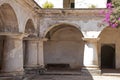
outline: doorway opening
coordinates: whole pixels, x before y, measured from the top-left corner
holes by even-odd
[[[115,44],[104,44],[103,46],[102,44],[101,51],[101,69],[115,69]]]

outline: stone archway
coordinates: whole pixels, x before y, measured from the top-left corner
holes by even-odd
[[[7,67],[5,67],[9,64],[6,64],[10,62],[5,62],[6,60],[6,56],[4,56],[8,54],[5,54],[5,51],[7,51],[8,47],[7,47],[9,43],[8,44],[6,43],[10,41],[6,38],[8,38],[8,35],[14,35],[14,32],[16,35],[19,31],[17,18],[13,8],[7,3],[5,3],[1,5],[0,8],[0,33],[2,33],[0,36],[0,70],[3,70],[4,67],[7,71]],[[11,61],[13,60],[8,60]],[[13,44],[14,46],[14,43]],[[8,59],[8,56],[7,57]],[[16,61],[17,63],[17,60]]]
[[[57,69],[59,68],[63,69],[67,68],[74,69],[80,68],[79,69],[83,66],[83,59],[84,47],[84,43],[82,39],[83,36],[79,29],[78,29],[75,27],[71,25],[67,24],[60,24],[62,25],[58,25],[53,28],[46,34],[46,38],[48,38],[48,41],[44,42],[44,60],[46,67],[50,69],[51,68]]]
[[[36,31],[35,32],[35,27],[33,22],[32,19],[28,19],[25,27],[25,33],[29,34],[29,37],[35,36],[34,35]]]
[[[11,33],[15,32],[19,32],[17,19],[16,15],[13,9],[9,4],[5,3],[1,5],[0,8],[0,32],[13,32]]]
[[[119,57],[119,52],[120,52],[119,47],[120,46],[120,43],[119,40],[120,40],[119,33],[120,33],[120,30],[119,29],[113,29],[113,28],[108,27],[103,30],[99,36],[100,38],[99,42],[98,42],[98,47],[99,47],[99,54],[100,56],[99,56],[99,61],[101,68],[111,68],[111,69],[116,69],[119,68],[119,59],[120,57]],[[110,58],[107,58],[108,60],[104,60],[104,59],[102,59],[102,57],[104,58],[105,56],[108,56],[111,57],[111,60],[109,60]],[[112,60],[111,64],[109,62],[105,62],[109,60],[110,61]],[[106,53],[106,55],[103,54],[103,53]],[[108,64],[105,64],[105,63],[108,63]],[[109,51],[111,51],[110,53]],[[106,67],[104,67],[105,65]],[[107,49],[110,49],[110,50]],[[107,65],[109,65],[107,66]],[[113,45],[114,44],[114,45]],[[112,53],[111,53],[112,52]],[[109,53],[109,54],[108,53]],[[108,55],[107,55],[108,54]],[[111,56],[112,56],[112,57]],[[102,60],[101,59],[102,59]],[[104,62],[103,62],[104,61]]]
[[[27,68],[33,67],[33,66],[37,64],[37,52],[36,54],[37,50],[35,52],[34,48],[35,49],[37,45],[36,42],[34,45],[34,37],[36,37],[36,32],[34,24],[32,20],[33,19],[28,19],[28,20],[25,27],[25,32],[28,36],[24,38],[23,44],[23,48],[24,54],[23,52],[24,56],[24,67]]]

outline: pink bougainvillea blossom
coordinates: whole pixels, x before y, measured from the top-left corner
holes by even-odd
[[[112,7],[112,3],[111,2],[107,4],[107,8],[111,8]]]
[[[120,22],[120,17],[118,19]]]
[[[116,3],[113,2],[113,5],[112,3],[108,3],[107,6],[107,10],[101,10],[100,13],[105,16],[104,17],[103,21],[106,25],[106,22],[108,26],[114,28],[118,28],[120,25],[120,13],[119,15],[120,10],[120,6],[116,6],[113,10],[112,6],[114,5],[115,7]]]
[[[113,23],[115,24],[111,24],[113,25],[110,27],[115,28],[119,25],[117,23]]]

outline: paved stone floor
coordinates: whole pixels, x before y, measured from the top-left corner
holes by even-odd
[[[52,76],[36,76],[38,77],[31,79],[34,80],[120,80],[120,77],[116,76],[118,77],[112,76],[114,77],[108,76],[92,76],[94,77],[88,76],[77,76],[73,75],[75,76],[71,75],[72,76],[66,75],[58,75],[60,76],[56,75],[57,76],[53,75],[54,76],[50,75]]]
[[[54,72],[49,71],[51,72],[47,72],[44,74],[37,73],[35,74],[36,73],[27,74],[21,77],[20,76],[18,77],[19,76],[14,77],[10,78],[12,77],[0,77],[0,80],[120,80],[120,73],[117,69],[116,71],[110,70],[105,71],[103,74],[98,75],[94,74],[96,75],[91,75],[91,73],[89,72],[81,72],[77,71],[73,72],[74,71],[70,72],[69,71],[67,72],[68,71],[63,72],[59,72],[61,71],[58,72],[54,71],[56,72],[52,71]]]
[[[22,79],[16,78],[18,77],[14,78],[11,78],[7,77],[9,78],[5,77],[1,77],[0,80],[120,80],[120,76],[86,76],[72,75],[29,75],[29,77],[26,77]]]

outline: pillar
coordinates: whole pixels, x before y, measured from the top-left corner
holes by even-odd
[[[20,73],[21,74],[22,72],[22,75],[24,70],[23,67],[23,50],[22,41],[23,35],[8,35],[10,36],[6,36],[4,44],[3,59],[2,68],[1,72],[4,73]]]
[[[44,41],[47,41],[46,37],[45,39],[41,39],[39,40],[38,49],[38,64],[40,67],[44,67],[45,66],[44,63]]]
[[[85,42],[84,55],[84,68],[91,69],[99,69],[98,58],[97,44],[97,43],[99,39],[100,38],[83,38],[83,39]]]
[[[38,40],[30,38],[28,39],[26,39],[25,42],[25,53],[24,54],[25,58],[24,56],[25,60],[25,63],[24,64],[25,68],[36,68],[37,66],[37,48]]]

